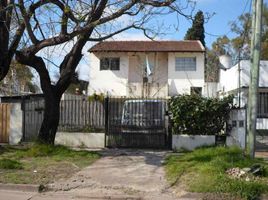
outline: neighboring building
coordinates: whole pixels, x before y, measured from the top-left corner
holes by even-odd
[[[220,73],[220,79],[219,83],[218,92],[220,96],[224,96],[230,94],[234,95],[235,98],[234,101],[235,104],[240,107],[245,107],[247,103],[248,99],[248,95],[250,78],[250,60],[243,60],[234,66],[228,69],[221,68]],[[268,129],[268,61],[260,61],[259,83],[259,87],[258,91],[259,95],[258,98],[257,129]]]
[[[200,41],[105,41],[97,44],[90,49],[90,82],[88,92],[89,96],[94,93],[98,94],[102,93],[114,96],[141,97],[163,97],[172,96],[180,94],[188,94],[192,92],[204,93],[204,76],[205,50]]]

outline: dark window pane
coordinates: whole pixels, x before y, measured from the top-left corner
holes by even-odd
[[[113,70],[120,70],[120,59],[118,58],[110,58],[110,69]]]
[[[202,93],[202,87],[191,87],[191,92],[190,90],[191,94],[192,95],[201,95]]]
[[[100,63],[100,70],[108,70],[109,68],[109,58],[101,58]]]

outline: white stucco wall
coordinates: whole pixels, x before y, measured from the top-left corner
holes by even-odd
[[[58,144],[71,147],[78,147],[97,148],[104,148],[105,146],[105,133],[84,133],[64,132],[57,132],[55,140],[55,143]]]
[[[103,52],[101,53],[90,53],[90,80],[88,93],[90,95],[94,93],[102,93],[114,96],[134,96],[138,97],[142,96],[155,97],[163,97],[172,96],[180,94],[190,94],[190,87],[202,87],[202,93],[204,93],[204,53],[163,53],[157,52],[147,53],[151,65],[153,65],[152,70],[153,74],[150,78],[148,85],[144,88],[142,83],[145,58],[145,53],[139,53],[131,52],[125,53]],[[196,71],[175,71],[175,57],[196,57]],[[120,57],[120,70],[116,71],[106,70],[100,71],[100,57]],[[148,89],[148,92],[143,91]]]
[[[128,80],[129,61],[127,53],[90,53],[90,81],[89,85],[88,94],[90,95],[94,93],[100,94],[101,93],[105,94],[108,93],[109,95],[116,96],[126,96],[127,94],[127,89],[126,87]],[[103,57],[120,57],[120,70],[116,71],[106,70],[100,70],[100,58]]]
[[[245,149],[246,145],[246,109],[233,109],[230,113],[230,118],[228,124],[231,125],[234,120],[236,122],[236,126],[232,126],[232,128],[229,134],[229,135],[226,139],[226,145],[229,146],[237,146],[243,149]]]
[[[167,82],[168,76],[168,57],[166,53],[153,52],[155,53],[128,53],[129,57],[129,73],[128,78],[129,76],[128,91],[128,96],[132,96],[161,97],[166,97],[168,94]],[[149,78],[148,84],[143,85],[143,80],[145,65],[146,56],[147,54],[151,69],[152,73]]]
[[[190,88],[193,87],[202,87],[202,94],[204,90],[204,54],[202,53],[169,53],[168,56],[168,78],[169,96],[173,96],[179,94],[190,94]],[[196,57],[196,71],[175,71],[175,58],[178,57]]]
[[[239,80],[238,64],[236,64],[236,65],[229,69],[223,70],[222,68],[220,71],[220,85],[219,90],[225,92],[227,92],[238,88]],[[249,86],[250,76],[250,61],[248,60],[242,60],[240,63],[240,70],[241,68],[240,77],[240,83],[241,87],[247,87]],[[260,62],[259,81],[259,87],[268,87],[268,61],[262,61]]]
[[[193,150],[199,147],[207,146],[211,146],[215,145],[215,136],[213,135],[172,135],[172,149],[175,150],[185,149],[188,150]]]
[[[23,114],[21,108],[21,104],[19,103],[13,103],[11,104],[10,117],[10,125],[9,140],[9,144],[14,145],[18,144],[21,140],[23,136],[22,129],[23,124],[22,122]]]
[[[229,69],[223,70],[225,69],[220,69],[219,89],[219,91],[226,92],[233,90],[238,88],[238,70],[237,66],[235,66]]]

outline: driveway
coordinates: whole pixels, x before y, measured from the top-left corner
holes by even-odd
[[[111,149],[101,152],[103,157],[90,166],[77,173],[71,178],[67,180],[62,180],[52,185],[51,185],[56,193],[70,193],[79,195],[82,197],[88,196],[102,198],[121,197],[133,199],[152,199],[156,200],[159,199],[171,200],[175,199],[171,191],[169,191],[168,185],[165,179],[164,169],[162,165],[164,158],[168,152],[166,151],[134,150]]]

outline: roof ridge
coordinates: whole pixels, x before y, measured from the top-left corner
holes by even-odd
[[[156,51],[161,52],[159,51],[168,52],[204,52],[205,48],[199,40],[155,40],[151,41],[147,40],[141,41],[143,40],[117,40],[113,41],[106,41],[100,42],[91,47],[88,51],[90,52],[97,51],[102,51],[133,52],[131,51],[138,52],[144,52],[148,51],[152,52]]]

